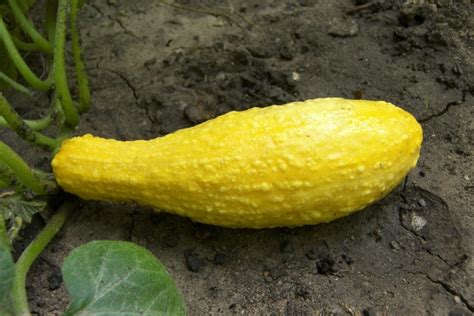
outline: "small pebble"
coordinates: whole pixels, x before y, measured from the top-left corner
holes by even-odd
[[[427,224],[427,220],[419,215],[413,214],[411,220],[411,226],[415,231],[419,231]]]
[[[151,58],[145,61],[143,64],[144,67],[148,67],[153,65],[156,64],[157,60],[157,59],[158,58],[154,57],[152,58]]]
[[[292,79],[295,81],[299,81],[300,79],[300,74],[297,72],[292,72]]]
[[[264,271],[263,273],[263,277],[266,282],[272,282],[273,280],[272,276],[270,271]]]
[[[401,249],[400,248],[400,244],[399,246],[398,242],[394,241],[391,241],[390,244],[391,248],[397,250]]]
[[[380,242],[382,239],[382,235],[380,229],[376,229],[370,234],[375,238],[373,239],[377,242]]]
[[[460,297],[458,296],[454,296],[454,299],[455,303],[459,304],[461,301]]]
[[[358,25],[357,25],[356,21],[351,18],[338,19],[334,18],[336,19],[333,19],[330,25],[328,33],[333,36],[336,37],[341,37],[343,38],[348,37],[352,37],[357,35],[359,31]]]
[[[419,205],[424,208],[428,205],[427,204],[425,200],[421,198],[418,200]]]
[[[457,64],[453,66],[452,71],[455,75],[461,76],[463,73],[463,71],[461,67]]]
[[[199,105],[193,105],[187,106],[184,113],[188,120],[195,124],[201,123],[210,119],[214,116],[213,115],[207,108],[202,105],[198,104]]]

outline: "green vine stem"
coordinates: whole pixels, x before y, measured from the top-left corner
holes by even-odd
[[[6,184],[7,187],[17,187],[19,191],[20,190],[25,190],[25,187],[21,185],[22,184],[17,181],[17,178],[15,174],[10,168],[4,161],[0,160],[0,181],[1,181]]]
[[[26,12],[34,5],[35,5],[36,1],[37,0],[19,0],[22,6],[25,10],[23,11]]]
[[[19,83],[2,72],[0,72],[0,79],[9,85],[14,89],[19,92],[29,96],[29,97],[33,97],[33,92],[29,89],[23,85]]]
[[[28,10],[28,8],[24,1],[25,0],[19,0],[18,2],[20,7],[23,13],[24,12],[26,13]]]
[[[0,16],[0,37],[11,59],[18,70],[29,84],[34,88],[41,91],[48,91],[51,87],[51,82],[42,80],[37,77],[28,66],[23,59],[15,46],[11,37],[7,29],[2,16]]]
[[[34,130],[25,123],[17,113],[13,109],[4,96],[0,92],[0,116],[2,116],[11,129],[15,131],[20,137],[31,143],[39,146],[50,151],[54,151],[59,144],[56,140],[42,134]]]
[[[59,115],[61,111],[61,108],[58,101],[55,92],[51,99],[51,104],[50,109],[46,116],[42,118],[34,120],[24,120],[27,126],[29,126],[32,130],[37,131],[41,131],[51,126],[54,122],[58,120]],[[5,120],[1,115],[0,117],[0,127],[9,127],[8,123]]]
[[[88,110],[91,102],[91,98],[88,81],[85,69],[85,65],[82,58],[80,40],[80,35],[77,26],[78,0],[71,0],[70,32],[71,36],[72,48],[73,57],[75,65],[76,75],[79,92],[79,112],[82,113]]]
[[[10,34],[11,37],[14,44],[18,49],[28,51],[34,51],[39,49],[38,45],[35,43],[27,43],[22,41],[14,36]]]
[[[28,246],[17,261],[16,266],[16,272],[12,292],[13,303],[15,310],[18,315],[30,315],[26,292],[26,276],[32,264],[38,256],[61,228],[76,205],[76,201],[67,201],[61,205],[57,212],[43,229]]]
[[[48,38],[51,43],[54,43],[55,32],[56,28],[56,17],[58,6],[58,0],[47,0],[46,2],[45,19],[45,28],[48,35]]]
[[[60,192],[60,189],[57,183],[54,179],[54,175],[51,173],[35,169],[32,169],[34,176],[38,178],[45,187],[48,195],[52,195],[56,194]]]
[[[45,129],[51,125],[54,121],[54,118],[52,114],[48,114],[43,118],[35,120],[24,120],[25,124],[30,128],[35,131],[41,131]],[[10,126],[8,124],[3,117],[0,117],[0,127],[6,127]]]
[[[72,136],[74,132],[74,128],[67,125],[63,123],[64,124],[60,124],[60,128],[56,139],[61,143]],[[61,110],[61,112],[58,112],[58,121],[63,122],[64,122],[65,118],[64,119],[64,114]],[[57,152],[56,150],[54,153],[53,151],[53,157]],[[56,149],[58,150],[61,148],[59,147]]]
[[[31,190],[36,193],[42,195],[46,193],[46,189],[39,179],[34,175],[32,171],[23,159],[17,154],[8,146],[4,142],[0,141],[0,158],[15,174],[18,180],[19,181]]]
[[[69,0],[59,0],[58,5],[54,52],[54,74],[56,91],[64,113],[66,123],[72,126],[76,126],[79,122],[79,114],[74,104],[69,90],[65,62],[65,51],[66,29],[66,16],[69,10]]]
[[[21,28],[25,33],[29,35],[35,44],[43,51],[48,53],[52,53],[52,49],[51,45],[46,38],[45,38],[36,30],[34,26],[28,18],[24,15],[22,10],[16,0],[8,0],[9,5],[16,20],[18,21]]]

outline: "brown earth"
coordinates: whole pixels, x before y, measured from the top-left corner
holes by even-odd
[[[385,199],[361,212],[328,224],[293,229],[233,230],[193,223],[188,219],[162,213],[134,205],[86,202],[33,267],[28,279],[32,310],[40,315],[57,313],[67,306],[68,298],[61,280],[59,268],[65,256],[74,248],[91,240],[103,239],[130,240],[151,250],[166,266],[184,295],[190,315],[215,314],[330,315],[469,315],[474,313],[473,212],[473,183],[474,25],[472,1],[386,1],[258,0],[200,1],[177,0],[173,3],[186,9],[174,8],[156,1],[90,0],[81,12],[83,44],[93,93],[93,106],[83,119],[78,132],[120,139],[148,139],[199,123],[229,111],[319,97],[332,96],[386,100],[399,105],[415,115],[424,127],[424,144],[418,166],[410,175],[405,186],[401,186]],[[30,157],[36,165],[47,166],[49,161],[39,155]]]

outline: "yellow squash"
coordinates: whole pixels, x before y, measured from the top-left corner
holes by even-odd
[[[422,140],[422,129],[414,117],[400,108],[383,101],[349,100],[337,98],[323,98],[263,108],[255,108],[241,112],[231,112],[199,125],[148,141],[120,141],[87,135],[66,140],[52,162],[53,171],[60,186],[66,191],[87,199],[124,201],[128,200],[189,217],[195,221],[222,226],[256,228],[313,224],[330,221],[354,212],[383,197],[400,183],[417,162]]]

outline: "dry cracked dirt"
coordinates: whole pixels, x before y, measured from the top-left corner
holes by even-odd
[[[227,0],[176,0],[167,4],[160,1],[89,0],[84,6],[80,18],[84,51],[93,95],[93,108],[84,116],[76,134],[87,133],[124,140],[149,139],[200,123],[229,111],[326,96],[387,100],[412,112],[424,127],[424,141],[420,161],[405,183],[383,200],[354,215],[327,224],[291,229],[233,230],[194,223],[187,219],[127,203],[83,202],[71,220],[35,264],[28,277],[30,306],[38,315],[52,315],[64,310],[69,300],[61,279],[60,267],[64,258],[73,248],[92,240],[108,239],[132,241],[152,251],[165,265],[184,295],[190,315],[266,314],[271,315],[470,315],[474,312],[473,213],[473,195],[474,7],[472,0],[420,1]],[[30,161],[39,167],[50,168],[45,155],[28,151],[23,143],[16,142],[17,149],[30,155]],[[25,233],[25,240],[43,223],[38,219]],[[3,138],[14,144],[13,137],[7,132]],[[28,109],[17,104],[22,113],[30,113]]]

